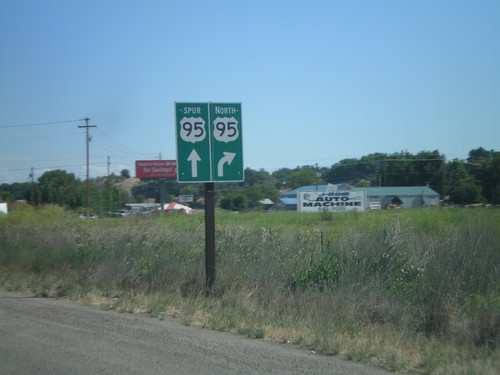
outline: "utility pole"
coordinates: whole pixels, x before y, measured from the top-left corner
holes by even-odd
[[[32,190],[31,193],[31,199],[33,207],[35,207],[37,206],[36,197],[36,188],[34,180],[34,169],[35,168],[31,167],[31,172],[29,176],[31,179]]]
[[[89,199],[90,192],[90,188],[89,167],[89,144],[91,140],[90,136],[89,135],[89,128],[93,127],[97,127],[93,125],[89,125],[89,120],[90,120],[87,116],[86,118],[82,120],[85,120],[85,125],[79,126],[77,127],[80,128],[85,128],[86,130],[86,213],[87,217],[89,216],[90,206],[90,197]]]
[[[318,180],[320,176],[321,178],[321,173],[319,171],[318,163],[316,163],[315,166],[315,175],[316,189],[317,192],[318,188]]]
[[[106,215],[110,215],[112,203],[110,187],[111,183],[110,178],[110,167],[111,163],[110,161],[110,157],[108,154],[107,159],[107,174],[105,186],[106,186],[105,195],[106,193],[106,205],[104,209],[105,216]]]

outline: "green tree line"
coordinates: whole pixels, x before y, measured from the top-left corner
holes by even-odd
[[[500,204],[500,152],[479,147],[470,151],[466,160],[455,159],[448,162],[445,156],[438,151],[422,151],[414,155],[404,151],[390,154],[384,153],[376,153],[356,158],[344,159],[328,167],[320,167],[316,165],[299,166],[295,168],[281,168],[271,173],[263,169],[257,170],[245,168],[245,181],[237,184],[222,183],[216,184],[218,201],[221,208],[236,211],[260,208],[262,199],[270,199],[275,203],[282,192],[302,186],[344,183],[359,187],[378,186],[429,186],[438,192],[443,199],[454,204],[464,204],[481,203]],[[167,203],[180,194],[194,196],[194,201],[191,205],[195,207],[203,206],[203,184],[179,184],[174,181],[149,181],[136,184],[129,193],[120,188],[119,184],[131,176],[127,170],[123,170],[120,176],[112,176],[90,179],[89,202],[93,213],[101,213],[112,212],[120,208],[124,203],[141,202],[151,199],[160,202],[163,196]],[[86,181],[79,180],[72,174],[61,170],[47,171],[35,182],[0,184],[0,201],[8,201],[23,199],[34,205],[56,204],[76,210],[81,209],[86,206]]]
[[[36,206],[47,204],[56,204],[74,210],[79,210],[83,212],[86,208],[86,203],[87,193],[86,182],[76,178],[73,173],[69,173],[63,170],[52,170],[44,173],[36,182],[32,182],[5,184],[0,185],[0,201],[5,201],[10,202],[16,200],[25,200],[30,204]],[[92,213],[105,213],[115,211],[128,201],[128,197],[121,191],[117,188],[116,183],[124,178],[113,175],[107,177],[101,177],[89,180],[89,202]]]

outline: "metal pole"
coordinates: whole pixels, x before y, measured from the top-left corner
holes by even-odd
[[[216,262],[215,245],[215,214],[214,183],[204,183],[205,191],[204,190],[205,199],[205,260],[206,282],[206,290],[207,296],[212,294],[216,276],[216,267],[215,260]]]

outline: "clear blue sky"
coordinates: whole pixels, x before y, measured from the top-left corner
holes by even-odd
[[[406,150],[411,153],[438,150],[449,159],[466,159],[469,150],[480,147],[500,151],[500,0],[398,0],[390,1],[290,0],[214,1],[45,0],[0,0],[0,183],[25,182],[33,166],[36,178],[49,169],[64,169],[85,179],[85,139],[82,118],[90,117],[92,141],[90,145],[91,177],[106,175],[108,155],[115,174],[126,168],[135,174],[135,159],[176,159],[173,102],[242,102],[244,166],[271,171],[281,168],[316,164],[327,167],[345,158],[357,158],[375,152],[391,153]],[[60,121],[69,122],[31,126],[17,126]]]

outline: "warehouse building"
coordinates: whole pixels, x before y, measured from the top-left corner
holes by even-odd
[[[282,209],[310,212],[321,211],[332,211],[336,212],[349,211],[363,211],[373,209],[381,209],[390,208],[392,209],[407,208],[435,207],[439,206],[439,194],[428,186],[383,187],[354,187],[347,184],[337,184],[339,185],[327,184],[329,185],[304,186],[285,193],[280,196],[278,207]]]

